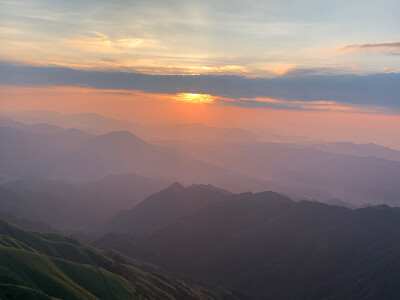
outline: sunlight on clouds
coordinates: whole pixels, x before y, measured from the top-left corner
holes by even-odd
[[[92,52],[109,52],[112,44],[107,35],[97,32],[91,32],[95,35],[94,37],[90,37],[83,39],[72,39],[68,40],[68,41],[76,46]]]
[[[178,102],[194,103],[198,104],[205,103],[213,103],[215,99],[215,97],[211,95],[207,94],[186,93],[185,93],[179,93],[173,97],[174,100]]]
[[[126,38],[124,39],[118,39],[116,42],[117,45],[120,46],[128,47],[132,48],[140,46],[143,42],[143,40],[138,38]]]
[[[78,47],[86,50],[91,52],[108,53],[119,52],[123,47],[130,48],[135,48],[140,46],[144,41],[143,39],[135,38],[125,38],[113,40],[109,38],[109,36],[100,32],[92,31],[93,36],[80,39],[69,39],[68,42],[73,44]]]
[[[194,75],[207,74],[220,73],[227,74],[231,74],[244,75],[248,73],[248,71],[245,67],[238,65],[230,65],[212,66],[202,65],[198,66],[190,65],[168,65],[168,67],[171,71],[170,72],[174,70],[179,70],[181,71],[175,74],[179,74],[180,73]]]
[[[277,99],[258,97],[254,98],[243,98],[239,100],[245,101],[249,101],[261,103],[265,103],[267,108],[269,103],[272,105],[279,105],[280,108],[283,108],[297,110],[299,109],[304,110],[329,111],[342,112],[367,113],[383,113],[382,108],[362,106],[363,107],[346,104],[338,103],[334,101],[293,101]]]
[[[261,73],[262,75],[262,71],[266,71],[275,75],[281,76],[284,75],[289,72],[298,67],[298,64],[293,63],[281,62],[258,62],[252,64],[253,69],[257,70],[256,74],[257,73]]]
[[[400,41],[391,41],[387,42],[377,43],[363,44],[359,44],[347,45],[336,49],[337,52],[358,51],[400,51]]]

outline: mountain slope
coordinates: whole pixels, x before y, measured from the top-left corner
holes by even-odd
[[[132,240],[130,247],[131,255],[138,256],[167,268],[176,275],[209,285],[221,285],[242,293],[243,297],[258,299],[397,299],[400,274],[400,255],[398,251],[400,244],[400,210],[383,205],[355,210],[306,201],[293,202],[283,196],[270,192],[255,194],[248,193],[230,196],[227,200],[215,202],[187,217],[177,220],[167,227],[153,234]],[[113,237],[105,238],[108,242],[108,247],[114,248],[111,241]],[[125,243],[125,250],[129,249]]]
[[[100,250],[84,246],[72,239],[55,235],[31,233],[22,230],[8,223],[0,221],[0,288],[4,294],[3,288],[7,289],[6,295],[16,296],[24,293],[33,298],[38,295],[44,299],[48,296],[63,299],[172,299],[176,298],[187,299],[208,299],[199,290],[191,288],[180,282],[169,280],[168,278],[146,273],[135,268],[126,259],[114,252]]]
[[[54,228],[44,223],[27,219],[25,219],[13,216],[13,215],[3,211],[0,211],[0,220],[6,221],[16,225],[26,230],[37,232],[46,233],[58,233],[58,231]]]
[[[127,211],[124,211],[118,214],[104,226],[103,232],[111,232],[123,234],[145,234],[154,232],[168,225],[173,221],[184,216],[189,215],[195,211],[205,207],[211,203],[224,199],[225,196],[230,194],[229,192],[209,185],[193,185],[189,187],[185,187],[178,183],[175,183],[168,188],[150,196],[133,208]]]

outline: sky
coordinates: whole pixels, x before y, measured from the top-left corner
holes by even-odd
[[[0,110],[49,109],[67,112],[96,112],[124,119],[139,119],[146,123],[196,121],[224,126],[285,126],[285,132],[311,134],[317,127],[321,133],[336,139],[354,139],[369,132],[364,140],[378,141],[392,131],[392,134],[381,143],[386,144],[398,134],[400,103],[400,1],[394,0],[241,0],[206,0],[202,1],[180,0],[137,0],[125,1],[82,0],[78,1],[40,0],[23,1],[0,0],[0,97]],[[355,133],[347,137],[337,120],[347,119],[345,128]],[[112,96],[115,105],[107,105],[101,100]],[[315,116],[313,125],[309,125],[310,115]]]

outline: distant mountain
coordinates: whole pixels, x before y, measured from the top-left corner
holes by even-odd
[[[50,180],[34,178],[28,178],[7,184],[10,194],[13,190],[16,196],[22,197],[23,206],[31,219],[42,221],[55,227],[60,230],[95,231],[102,225],[104,221],[109,219],[119,212],[125,210],[134,206],[148,196],[165,188],[168,184],[161,180],[147,178],[134,174],[129,174],[125,175],[116,175],[103,178],[99,180],[79,183],[56,180]],[[16,217],[21,215],[14,210]],[[4,209],[12,213],[12,209]]]
[[[222,145],[210,146],[200,151],[194,151],[187,153],[197,158],[260,180],[266,180],[272,185],[270,189],[295,195],[326,200],[333,198],[338,198],[352,205],[361,205],[365,203],[381,204],[385,203],[394,206],[400,206],[400,162],[374,157],[364,157],[357,155],[331,153],[309,148],[301,147],[297,145],[263,142],[253,142],[249,143],[233,143]],[[322,192],[314,191],[318,189]]]
[[[66,130],[63,128],[52,125],[45,123],[41,123],[30,125],[29,125],[9,119],[2,117],[0,117],[0,127],[8,127],[28,132],[42,134],[51,134],[60,133],[64,131]]]
[[[6,177],[11,177],[25,176],[32,172],[32,168],[60,155],[69,151],[77,146],[90,137],[90,135],[84,132],[73,129],[62,131],[64,132],[53,134],[40,134],[28,132],[8,127],[0,127],[0,174]]]
[[[0,211],[23,218],[25,218],[29,216],[29,212],[27,210],[27,201],[17,193],[13,191],[2,186],[0,186]]]
[[[349,142],[333,142],[331,143],[325,143],[310,145],[309,147],[311,148],[333,153],[346,154],[355,155],[365,157],[376,157],[396,161],[400,161],[400,151],[395,150],[388,147],[384,147],[376,144],[371,143],[367,144],[356,144]]]
[[[43,233],[59,233],[59,231],[52,227],[44,223],[38,221],[34,221],[17,217],[14,216],[6,212],[2,211],[0,211],[0,220],[6,221],[10,223],[14,224],[26,230],[31,231]]]
[[[138,132],[152,141],[158,141],[171,140],[198,143],[219,143],[223,141],[249,141],[258,139],[256,135],[250,131],[238,128],[222,128],[207,126],[200,123],[190,123],[186,124],[178,124],[166,126],[154,125],[143,126]]]
[[[109,235],[98,242],[113,248],[150,261],[166,268],[178,276],[189,279],[202,284],[223,286],[241,294],[241,299],[397,299],[400,280],[400,255],[398,250],[400,243],[400,210],[383,205],[354,210],[347,208],[306,201],[294,202],[283,196],[272,192],[265,192],[256,194],[248,193],[229,196],[226,200],[213,202],[202,210],[195,211],[192,215],[177,220],[165,228],[153,234],[132,239]]]
[[[152,233],[168,225],[173,221],[185,216],[189,215],[195,211],[205,207],[211,203],[224,199],[225,196],[230,195],[230,192],[217,188],[211,185],[194,185],[186,187],[178,183],[175,183],[168,188],[150,196],[130,210],[124,211],[118,214],[106,224],[102,230],[104,232],[109,232],[134,235],[137,234],[145,234]]]
[[[4,182],[29,177],[76,181],[96,180],[109,175],[133,173],[150,178],[156,178],[169,182],[179,181],[184,184],[201,183],[209,183],[235,192],[273,190],[292,196],[318,199],[324,201],[337,198],[351,205],[360,206],[366,203],[379,204],[385,203],[394,206],[400,205],[400,161],[390,161],[386,159],[356,155],[332,153],[297,145],[260,142],[227,142],[211,144],[180,143],[181,151],[149,143],[128,131],[118,131],[100,135],[93,135],[74,129],[54,134],[36,134],[7,127],[0,127],[0,180]]]
[[[200,123],[195,123],[168,125],[160,125],[154,124],[146,125],[128,121],[119,120],[92,113],[68,114],[63,114],[53,111],[42,111],[24,111],[4,112],[0,113],[4,117],[26,123],[30,124],[41,123],[45,122],[51,124],[65,128],[74,128],[81,129],[94,134],[104,134],[110,131],[115,131],[128,130],[134,133],[140,137],[152,142],[163,140],[179,140],[187,142],[201,142],[230,141],[242,141],[257,140],[256,135],[250,131],[238,128],[220,128],[208,126]]]
[[[54,234],[41,234],[28,232],[0,220],[0,298],[5,299],[133,299],[211,299],[199,289],[190,287],[183,283],[164,276],[144,272],[133,266],[132,262],[115,252],[97,249],[85,246],[73,239],[64,237]]]
[[[261,189],[266,185],[265,181],[256,180],[208,163],[194,159],[171,148],[156,146],[148,143],[127,131],[120,131],[92,137],[73,150],[35,168],[33,172],[43,177],[76,180],[93,180],[104,176],[116,174],[133,173],[152,178],[160,178],[171,181],[181,181],[185,183],[202,183],[206,182],[220,186],[224,188],[237,190]]]
[[[97,134],[103,134],[109,131],[116,130],[131,129],[140,128],[139,124],[125,121],[117,120],[93,113],[67,114],[62,114],[54,111],[37,110],[33,111],[17,111],[1,112],[0,116],[28,124],[46,123],[65,128],[71,128],[80,129]]]

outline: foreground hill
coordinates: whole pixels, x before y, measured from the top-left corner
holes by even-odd
[[[182,283],[159,275],[144,272],[132,266],[130,262],[115,252],[86,247],[72,239],[53,234],[41,234],[28,232],[3,221],[0,221],[0,295],[2,299],[48,299],[52,298],[67,299],[201,299],[210,299],[205,294]]]
[[[102,230],[104,232],[110,232],[133,235],[138,234],[145,234],[152,233],[167,226],[173,221],[184,216],[189,215],[195,211],[205,207],[215,201],[223,200],[225,196],[230,195],[230,192],[217,188],[211,185],[194,185],[186,187],[178,183],[175,183],[168,188],[150,196],[133,208],[122,212],[118,214],[107,223]]]
[[[241,298],[268,299],[398,299],[400,279],[400,211],[384,205],[354,210],[346,208],[305,201],[294,202],[283,196],[270,192],[256,194],[248,193],[233,195],[222,201],[216,201],[187,217],[179,219],[167,227],[153,234],[134,239],[126,237],[108,235],[98,242],[108,247],[118,249],[128,254],[141,257],[163,266],[177,275],[210,286],[221,285],[242,294]]]

